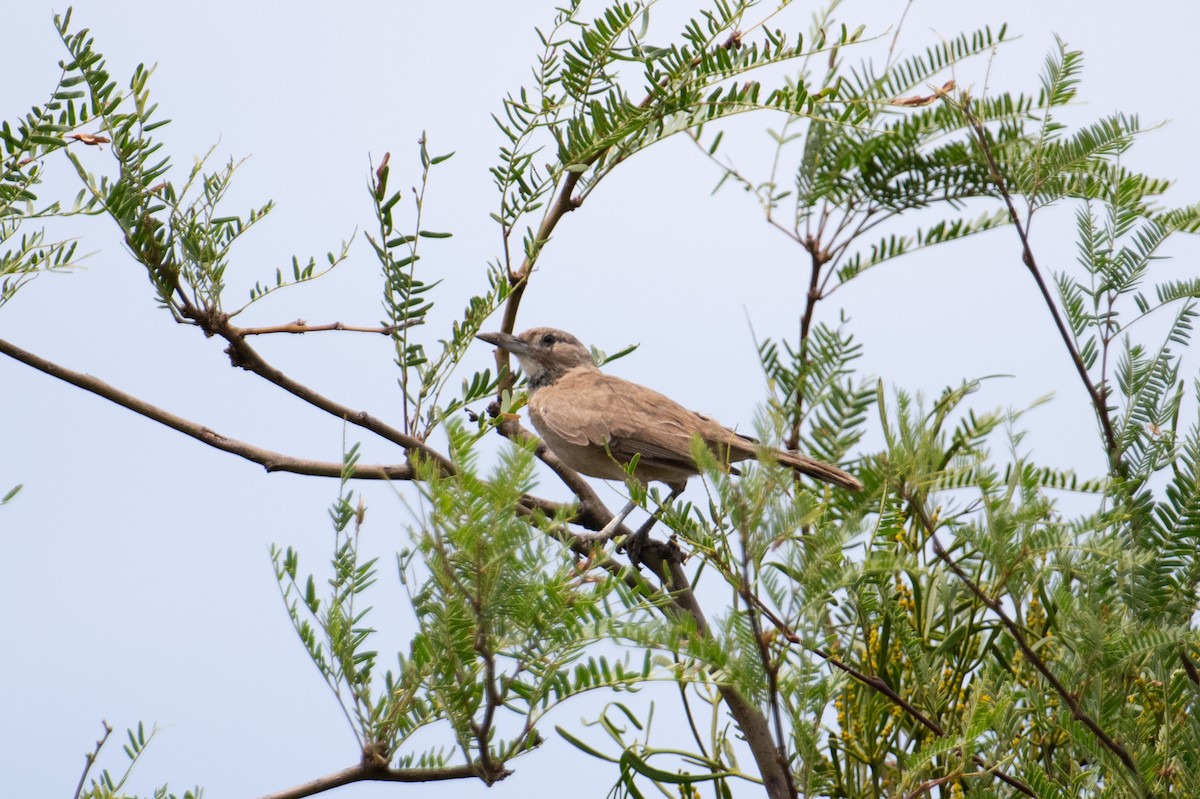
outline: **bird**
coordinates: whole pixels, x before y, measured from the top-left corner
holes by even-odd
[[[515,356],[527,378],[529,418],[547,447],[566,465],[585,476],[611,480],[627,480],[629,464],[637,459],[632,475],[639,483],[661,482],[670,489],[667,504],[684,490],[687,480],[701,471],[692,456],[692,438],[697,435],[732,474],[739,473],[732,463],[760,457],[760,443],[645,386],[600,371],[590,351],[572,334],[550,327],[537,327],[516,335],[501,332],[477,334],[478,338]],[[770,457],[802,474],[855,492],[863,489],[856,477],[834,466],[793,451],[773,450]],[[637,505],[632,500],[596,537],[610,536]]]

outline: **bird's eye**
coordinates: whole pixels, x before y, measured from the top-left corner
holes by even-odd
[[[554,344],[556,340],[554,335],[550,333],[545,333],[542,338],[542,345],[550,346]]]

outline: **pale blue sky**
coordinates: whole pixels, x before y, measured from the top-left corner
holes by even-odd
[[[69,796],[103,717],[120,731],[140,720],[165,727],[140,768],[134,788],[145,793],[168,779],[177,793],[198,782],[210,797],[262,795],[345,767],[356,761],[354,738],[289,628],[266,556],[270,543],[296,546],[314,569],[330,554],[326,508],[337,492],[333,481],[272,475],[8,360],[0,359],[0,490],[24,482],[25,491],[0,513],[0,617],[6,655],[0,659],[0,777],[12,796]],[[232,203],[241,209],[273,197],[280,207],[243,245],[231,281],[240,293],[297,255],[322,255],[371,221],[365,188],[370,160],[391,150],[394,186],[418,177],[415,142],[424,129],[434,152],[457,151],[428,192],[428,228],[457,234],[426,252],[428,267],[444,278],[434,324],[458,312],[498,247],[490,166],[502,139],[489,119],[504,93],[527,81],[537,42],[532,28],[550,23],[555,2],[346,4],[77,2],[74,26],[92,28],[115,76],[125,78],[139,61],[159,64],[150,89],[172,124],[160,136],[180,167],[217,142],[217,159],[247,156]],[[608,351],[639,341],[641,349],[612,368],[731,423],[749,426],[764,386],[745,318],[761,337],[794,335],[806,280],[797,249],[765,226],[751,198],[729,188],[710,199],[718,173],[682,138],[630,161],[559,227],[524,303],[521,326],[559,326]],[[1012,374],[979,394],[976,407],[1021,406],[1052,390],[1057,400],[1031,417],[1028,443],[1045,464],[1100,469],[1093,418],[1020,261],[1016,236],[1009,230],[897,262],[839,295],[865,350],[861,368],[892,386],[931,393],[970,376]],[[0,336],[71,368],[85,371],[223,433],[292,454],[335,461],[342,450],[342,427],[229,364],[216,343],[168,321],[110,225],[87,224],[82,250],[97,251],[79,274],[41,277],[0,313]],[[991,69],[991,87],[1036,92],[1036,76],[1056,32],[1087,56],[1081,102],[1068,116],[1078,122],[1118,109],[1172,124],[1147,136],[1130,158],[1136,168],[1178,179],[1174,202],[1200,198],[1200,167],[1192,154],[1200,123],[1189,82],[1196,70],[1195,15],[1188,4],[1017,0],[1004,4],[917,0],[906,21],[901,47],[910,53],[966,29],[1005,22],[1023,38],[1001,49]],[[282,368],[349,404],[394,419],[400,405],[386,341],[344,335],[265,341],[261,349]],[[47,4],[12,1],[4,11],[5,48],[0,52],[0,118],[11,119],[50,92],[62,57]],[[338,276],[265,304],[246,322],[378,322],[377,269],[361,239]],[[604,795],[612,776],[552,734],[542,750],[512,763],[518,772],[487,795]],[[362,485],[370,507],[367,548],[384,554],[401,546],[405,511],[387,485]],[[1050,213],[1035,225],[1036,245],[1048,270],[1074,257],[1071,215]],[[386,556],[376,620],[394,651],[407,620]],[[340,789],[339,796],[482,796],[479,783],[427,787],[361,786]],[[880,33],[898,18],[903,2],[846,2],[840,18]],[[765,115],[733,128],[729,148],[752,164],[768,146]],[[665,2],[654,19],[665,39],[692,5]],[[366,461],[396,460],[396,452],[363,434]],[[981,93],[987,64],[980,60],[957,78]],[[803,30],[813,7],[798,3],[779,24]],[[596,709],[580,701],[551,721],[571,725]],[[1194,248],[1171,267],[1194,273]],[[481,344],[471,364],[491,362]],[[549,479],[542,492],[566,497]]]

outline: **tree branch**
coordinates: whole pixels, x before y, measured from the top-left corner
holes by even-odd
[[[795,795],[795,790],[787,763],[782,762],[767,718],[759,709],[747,701],[732,685],[718,684],[717,689],[751,749],[761,774],[770,799],[789,799]],[[640,562],[662,580],[664,589],[671,597],[670,603],[653,605],[666,615],[690,617],[700,635],[709,636],[707,622],[682,566],[682,557],[677,545],[672,542],[647,541],[639,553]],[[540,441],[535,454],[556,473],[581,501],[573,521],[589,530],[600,530],[614,517],[581,475],[566,466]],[[515,419],[506,419],[497,424],[498,432],[514,441],[535,440],[534,436]],[[617,529],[619,535],[629,536],[632,532],[623,525]],[[614,564],[610,559],[605,568],[611,571]]]
[[[717,684],[717,689],[749,746],[760,771],[769,799],[791,799],[796,795],[788,764],[781,757],[766,716],[729,684]],[[640,562],[663,581],[663,588],[671,597],[671,604],[654,606],[666,615],[690,617],[701,635],[708,636],[707,622],[682,566],[682,556],[675,542],[647,541],[639,552]],[[579,498],[579,507],[572,521],[592,531],[601,530],[614,517],[584,478],[568,467],[539,440],[535,453],[564,483]],[[496,425],[497,432],[510,440],[524,442],[538,440],[515,418],[506,418]],[[632,532],[623,525],[616,530],[618,535],[629,536]],[[489,410],[494,415],[499,413],[499,406],[494,404]]]
[[[1130,753],[1101,727],[1083,708],[1074,693],[1068,690],[1043,660],[1028,644],[1019,626],[1009,617],[1000,601],[989,596],[954,560],[944,548],[936,536],[933,522],[921,501],[906,491],[902,492],[925,529],[934,552],[985,606],[994,613],[1011,636],[1026,659],[1042,675],[1071,711],[1072,717],[1091,730],[1101,744],[1116,756],[1133,776],[1136,783],[1144,787],[1141,775]]]
[[[520,304],[535,262],[542,247],[549,238],[562,217],[580,205],[571,195],[581,176],[582,172],[569,172],[566,176],[553,204],[546,214],[538,230],[531,254],[527,254],[520,268],[514,273],[509,274],[511,290],[506,300],[501,327],[502,332],[513,333]],[[513,387],[513,373],[510,368],[510,360],[508,351],[496,347],[495,356],[498,373],[503,375],[497,389],[498,394]],[[584,162],[589,166],[597,160],[601,152]]]
[[[91,375],[68,369],[0,339],[0,352],[39,371],[101,397],[217,449],[234,454],[262,466],[269,472],[282,472],[324,477],[341,478],[344,467],[342,463],[298,458],[290,456],[221,435],[207,427],[169,412],[117,388]],[[398,480],[418,480],[419,476],[410,464],[357,464],[350,476],[356,479]],[[541,497],[524,494],[517,511],[527,514],[537,510],[551,518],[565,511],[567,506]]]
[[[841,660],[825,649],[806,644],[796,632],[755,594],[739,585],[739,593],[747,602],[756,606],[786,640],[804,648],[826,661],[829,665],[843,672],[861,684],[881,694],[916,721],[938,737],[945,737],[949,734],[935,721],[927,716],[900,695],[882,678],[868,675]],[[973,762],[1007,784],[1033,799],[1037,796],[1031,787],[1019,780],[1006,774],[997,766],[989,763],[979,755],[973,755]]]
[[[750,748],[761,775],[769,799],[789,799],[795,795],[795,789],[787,763],[781,761],[767,717],[733,686],[726,683],[716,683],[717,690]],[[700,636],[710,637],[707,622],[683,568],[679,550],[674,542],[647,541],[639,553],[640,562],[663,581],[663,587],[672,599],[669,604],[657,604],[653,606],[669,618],[689,618]]]
[[[79,799],[82,793],[88,774],[98,758],[100,751],[112,733],[113,729],[106,721],[102,720],[103,734],[97,741],[93,750],[85,755],[85,766],[78,782],[76,790],[73,795],[73,799]]]
[[[746,610],[756,644],[759,657],[768,685],[768,701],[774,724],[776,755],[782,767],[787,770],[787,757],[782,719],[778,678],[780,663],[772,658],[770,644],[764,634],[759,613],[755,605],[751,604]],[[749,534],[744,527],[739,525],[738,532],[743,553],[742,568],[741,594],[752,594],[751,586]],[[789,779],[788,786],[792,797],[798,796],[794,783]]]
[[[808,351],[811,327],[817,303],[822,297],[820,282],[822,270],[828,261],[829,255],[822,250],[819,240],[807,237],[801,244],[809,254],[811,262],[809,286],[805,299],[805,308],[801,320],[798,361],[802,370],[798,377],[795,389],[794,410],[794,419],[785,445],[787,450],[794,451],[799,449],[804,399],[803,393],[805,373],[809,364]]]
[[[527,254],[520,268],[514,273],[510,271],[509,278],[512,289],[506,301],[501,331],[512,334],[520,304],[534,265],[542,248],[563,216],[579,207],[582,201],[573,196],[574,189],[585,171],[617,145],[608,145],[580,162],[585,168],[568,172],[552,206],[548,209],[538,230],[531,252]],[[507,375],[498,385],[498,394],[504,390],[512,388],[511,373],[508,369],[510,361],[507,351],[498,348],[495,355],[498,373]],[[729,50],[740,45],[740,34],[735,31],[719,47]],[[654,93],[648,93],[639,104],[639,108],[648,108],[658,95]],[[699,55],[692,59],[692,68],[703,61]],[[667,85],[665,77],[659,84],[661,89]],[[588,191],[596,185],[594,180]],[[611,162],[610,168],[617,162]]]
[[[1049,311],[1078,374],[1086,389],[1103,432],[1110,469],[1113,473],[1120,474],[1124,469],[1120,450],[1108,411],[1107,402],[1107,389],[1095,386],[1088,373],[1087,367],[1038,267],[1029,241],[1027,224],[1022,223],[1011,194],[1008,189],[981,121],[970,108],[970,99],[966,98],[956,105],[964,116],[971,128],[987,163],[992,180],[1000,193],[1021,242],[1022,250],[1022,261],[1033,278]],[[937,89],[938,94],[948,101],[952,102],[944,91]]]
[[[234,454],[262,466],[269,472],[280,471],[314,476],[341,477],[343,467],[342,463],[296,458],[221,435],[209,428],[165,410],[121,390],[93,376],[65,368],[0,339],[0,352],[39,371],[101,397],[170,428],[196,439],[214,448]],[[410,464],[385,465],[363,465],[356,465],[352,477],[368,479],[411,480],[416,476]]]
[[[368,333],[388,335],[404,327],[411,326],[416,323],[411,321],[403,325],[394,325],[378,327],[371,327],[348,325],[341,322],[337,322],[320,325],[309,325],[304,319],[298,319],[293,322],[279,325],[244,328],[231,326],[239,336],[261,335],[278,333],[301,334],[312,332],[339,331]]]
[[[430,447],[425,442],[402,431],[363,411],[359,411],[338,403],[290,377],[269,363],[252,347],[248,344],[237,328],[229,323],[227,315],[216,311],[202,311],[193,309],[187,313],[206,334],[219,336],[228,342],[227,352],[233,365],[248,370],[271,382],[300,399],[350,423],[368,430],[402,447],[410,453],[418,453],[436,463],[444,473],[454,474],[455,468],[448,458]]]
[[[792,799],[797,795],[788,764],[777,748],[765,715],[730,685],[718,684],[717,688],[751,749],[770,799]],[[702,634],[708,635],[706,621],[682,566],[682,559],[677,544],[649,541],[638,552],[640,561],[663,580],[663,587],[672,596],[672,605],[658,606],[665,613],[690,617]],[[501,328],[502,332],[513,334],[519,306],[541,249],[565,214],[574,210],[581,204],[572,194],[584,171],[572,171],[567,174],[553,204],[548,210],[537,232],[532,248],[517,271],[508,273],[511,289],[505,305]],[[555,472],[580,500],[579,510],[574,521],[592,530],[599,530],[613,517],[581,475],[566,466],[539,441],[537,456]],[[498,347],[495,353],[497,371],[501,376],[497,386],[497,397],[515,385],[509,353]],[[528,440],[534,437],[514,419],[501,422],[496,428],[503,435],[514,440]],[[607,146],[583,161],[584,166],[590,166],[613,148]],[[737,45],[740,37],[735,33],[721,46],[726,49]],[[656,95],[650,93],[642,102],[643,108],[651,103]],[[628,535],[628,531],[622,527],[619,534]]]
[[[571,521],[593,531],[601,530],[613,516],[586,480],[577,472],[566,466],[543,442],[521,425],[517,418],[505,418],[495,426],[498,433],[509,440],[523,444],[536,443],[535,456],[544,463],[554,472],[579,500],[578,509]],[[622,525],[619,529],[621,535],[629,535],[630,531]],[[495,405],[489,408],[489,412],[498,413],[499,407]]]
[[[343,770],[282,791],[266,795],[261,799],[300,799],[311,796],[339,787],[361,781],[412,783],[431,782],[482,777],[479,766],[474,764],[433,768],[396,769],[371,764],[364,762]],[[493,782],[508,776],[511,772],[504,770],[492,778]]]

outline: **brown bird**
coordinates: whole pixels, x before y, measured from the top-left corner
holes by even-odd
[[[672,499],[684,490],[687,479],[700,472],[691,454],[693,436],[699,436],[718,458],[726,464],[758,457],[758,442],[696,412],[690,411],[662,394],[641,385],[600,372],[589,351],[577,338],[563,331],[543,327],[529,330],[517,336],[504,333],[479,334],[478,338],[510,352],[517,358],[528,379],[530,419],[548,448],[568,466],[586,476],[625,481],[627,465],[638,455],[634,478],[645,484],[655,480],[667,484]],[[852,490],[862,490],[862,484],[851,475],[831,465],[792,451],[775,450],[772,455],[778,462],[808,476]],[[600,534],[611,534],[637,504],[631,502]]]

